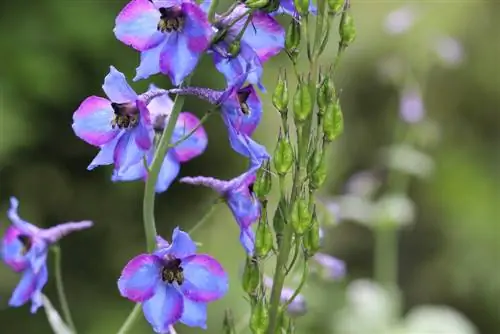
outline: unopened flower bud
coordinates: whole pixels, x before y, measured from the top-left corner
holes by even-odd
[[[255,181],[253,185],[253,191],[256,196],[261,200],[262,200],[268,195],[270,191],[272,186],[272,182],[270,170],[270,162],[268,158],[266,161],[257,172]]]
[[[233,42],[229,44],[228,51],[228,52],[232,57],[236,57],[239,53],[241,48],[241,44],[239,40],[234,40]]]
[[[260,281],[260,270],[256,259],[251,257],[247,257],[242,280],[243,290],[247,293],[251,295],[255,293],[259,285]]]
[[[293,149],[288,137],[282,136],[281,131],[278,140],[277,145],[274,152],[273,159],[274,166],[278,174],[284,175],[289,172],[294,160]]]
[[[286,203],[285,199],[282,198],[279,203],[274,214],[273,221],[273,227],[276,235],[276,239],[278,247],[280,246],[286,221],[285,217]]]
[[[308,168],[308,172],[310,179],[310,185],[311,189],[319,189],[324,183],[326,179],[327,173],[327,169],[325,155],[325,151],[319,150],[315,150],[312,156],[309,161]]]
[[[293,229],[297,234],[302,235],[310,227],[311,221],[311,213],[309,209],[308,201],[306,199],[304,195],[300,195],[302,196],[292,204],[291,217],[290,217]]]
[[[303,237],[303,245],[306,252],[308,256],[312,256],[319,250],[321,243],[320,225],[317,216],[316,212],[314,210],[311,222],[310,228]]]
[[[285,38],[285,49],[290,57],[295,62],[300,51],[301,33],[300,20],[292,19],[291,23],[288,25]]]
[[[293,105],[294,116],[296,124],[306,121],[312,111],[313,106],[312,105],[312,100],[310,92],[309,87],[303,80],[299,80],[296,91],[294,96]]]
[[[322,253],[316,253],[312,258],[320,267],[323,278],[330,280],[338,280],[344,277],[346,272],[346,267],[344,261],[338,259],[330,255]]]
[[[332,101],[335,97],[335,90],[334,86],[333,81],[330,76],[323,76],[325,77],[320,77],[318,91],[317,89],[317,94],[318,114],[323,115],[328,105],[332,103]]]
[[[266,257],[272,248],[273,246],[273,235],[269,226],[267,218],[267,210],[263,207],[256,232],[255,241],[255,252],[258,257]]]
[[[286,77],[286,71],[283,76],[280,74],[278,78],[278,82],[272,96],[272,102],[275,108],[281,113],[286,113],[288,109],[289,98],[287,82]]]
[[[245,1],[246,8],[247,7],[251,9],[261,9],[265,7],[269,4],[269,0],[249,0]]]
[[[306,16],[309,12],[309,0],[293,0],[294,4],[297,11],[300,16]]]
[[[269,325],[269,314],[267,304],[266,306],[265,296],[261,296],[255,303],[252,307],[252,312],[250,318],[250,328],[253,334],[265,334]]]
[[[231,310],[230,309],[226,309],[224,314],[223,327],[223,334],[235,334],[236,332],[233,314]]]
[[[346,0],[328,0],[328,6],[331,12],[335,13],[339,13],[342,9]]]
[[[341,38],[341,42],[340,42],[342,46],[346,47],[351,44],[355,40],[356,36],[356,29],[354,23],[353,17],[351,15],[348,11],[343,14],[343,16],[339,26],[339,33]]]
[[[340,135],[343,131],[344,124],[343,123],[343,116],[341,108],[338,100],[337,100],[327,106],[324,117],[323,122],[323,128],[324,138],[327,142],[331,142]]]

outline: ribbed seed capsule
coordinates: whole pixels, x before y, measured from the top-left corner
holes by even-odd
[[[269,314],[264,295],[258,299],[252,307],[252,311],[250,319],[250,328],[253,334],[265,334],[269,325]]]
[[[343,116],[341,108],[338,99],[336,101],[328,105],[325,112],[323,120],[323,129],[324,137],[325,141],[330,142],[334,140],[341,134],[342,134],[344,125],[343,122]]]
[[[296,60],[300,50],[301,32],[300,21],[293,19],[287,28],[285,39],[285,49],[289,55],[292,59],[292,62]]]
[[[269,0],[249,0],[245,1],[245,6],[251,9],[261,9],[265,7],[269,4]]]
[[[256,196],[261,200],[265,199],[265,198],[269,193],[271,189],[272,185],[272,180],[270,170],[270,163],[269,158],[261,167],[257,172],[255,181],[253,187],[253,191]]]
[[[303,237],[303,246],[306,251],[308,256],[312,256],[319,250],[321,242],[320,233],[320,225],[317,216],[316,211],[314,211],[312,217],[310,228]]]
[[[291,168],[294,160],[293,151],[292,145],[287,137],[282,136],[280,132],[276,148],[275,149],[273,157],[273,163],[276,170],[278,174],[283,175],[287,174]]]
[[[266,257],[272,248],[273,246],[273,235],[267,220],[267,209],[263,208],[256,232],[255,241],[255,252],[258,257]]]
[[[297,11],[300,16],[306,16],[309,12],[309,0],[294,0],[294,4]]]
[[[299,80],[296,91],[294,96],[293,105],[294,117],[296,124],[300,124],[307,120],[307,119],[312,112],[312,100],[308,84],[306,84],[303,80]]]
[[[351,16],[350,12],[345,12],[343,15],[342,19],[339,26],[339,32],[341,39],[341,44],[345,47],[346,47],[351,44],[355,40],[356,36],[356,29],[354,23],[353,17]]]
[[[319,189],[324,183],[326,179],[327,175],[327,168],[326,164],[325,151],[316,150],[310,160],[312,170],[309,174],[310,180],[310,185],[311,189]]]
[[[345,0],[328,0],[328,6],[331,12],[335,13],[339,13],[342,9],[344,5]]]
[[[224,314],[223,327],[223,334],[236,334],[236,330],[235,327],[233,314],[231,310],[230,309],[226,309]]]
[[[326,108],[332,101],[335,97],[335,91],[333,81],[329,76],[320,76],[319,85],[317,90],[317,94],[318,114],[323,115],[325,112]]]
[[[260,270],[256,259],[251,257],[247,257],[243,274],[242,285],[243,289],[247,294],[252,295],[256,292],[260,282]]]
[[[288,109],[289,98],[287,82],[286,73],[285,71],[283,77],[280,72],[280,74],[278,78],[278,82],[274,91],[272,98],[272,102],[275,108],[281,113],[286,113]]]
[[[301,195],[301,197],[295,201],[292,205],[291,217],[290,217],[293,228],[296,234],[302,235],[310,227],[311,221],[311,214],[309,210],[309,206],[307,201],[304,195]]]
[[[280,247],[284,229],[286,221],[285,217],[286,207],[286,203],[285,199],[281,199],[278,205],[274,214],[273,221],[273,226],[276,236],[276,240],[278,247]]]

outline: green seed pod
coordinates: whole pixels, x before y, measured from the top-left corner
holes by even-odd
[[[296,124],[300,124],[307,120],[307,119],[312,112],[313,107],[312,104],[312,100],[310,92],[309,87],[303,80],[299,80],[296,91],[294,96],[293,105],[294,117]]]
[[[312,216],[311,224],[309,230],[305,234],[303,238],[303,246],[306,251],[308,256],[312,256],[319,250],[320,246],[320,226],[315,209]]]
[[[331,142],[341,134],[342,134],[344,125],[343,122],[343,116],[342,112],[341,107],[338,100],[328,105],[326,109],[323,121],[323,125],[324,141]]]
[[[253,191],[256,196],[261,200],[265,199],[265,198],[269,193],[271,189],[272,185],[272,180],[270,170],[270,161],[266,159],[266,161],[257,172],[255,181],[253,187]]]
[[[317,96],[318,114],[323,115],[327,107],[335,98],[335,91],[334,84],[332,78],[328,76],[324,76],[320,75],[318,87],[317,92]]]
[[[235,40],[230,44],[229,45],[228,52],[232,57],[236,57],[239,53],[241,48],[241,44],[239,40]]]
[[[273,219],[273,226],[276,236],[276,240],[278,247],[281,245],[282,235],[283,237],[283,232],[286,222],[285,216],[286,212],[286,201],[283,197],[279,203],[275,211]]]
[[[304,16],[308,15],[309,11],[309,0],[294,0],[294,4],[296,9],[300,16]]]
[[[224,314],[223,327],[223,334],[236,334],[236,332],[233,314],[231,310],[232,309],[226,309]]]
[[[299,20],[293,19],[287,28],[285,39],[285,49],[291,58],[293,62],[295,62],[299,53],[300,49],[301,37],[301,29]]]
[[[269,0],[248,0],[246,1],[245,2],[245,6],[251,9],[261,9],[269,5]]]
[[[302,194],[300,198],[295,201],[292,205],[291,217],[290,217],[292,225],[296,234],[302,235],[310,227],[311,221],[311,212],[309,211],[309,207],[308,202],[303,194]]]
[[[265,334],[268,328],[269,324],[269,315],[268,308],[266,304],[265,297],[263,296],[257,300],[253,306],[252,304],[252,310],[250,318],[250,328],[253,334]]]
[[[275,108],[281,113],[286,113],[288,109],[289,98],[287,82],[286,73],[285,71],[282,77],[281,72],[278,78],[278,82],[272,96],[272,102]]]
[[[324,183],[326,179],[327,175],[327,168],[326,164],[325,151],[321,152],[318,150],[314,152],[313,156],[310,160],[310,163],[313,164],[311,173],[309,174],[310,180],[310,185],[311,189],[319,189]]]
[[[267,209],[263,208],[256,232],[255,241],[255,254],[259,257],[266,257],[272,248],[273,246],[273,235],[267,220]]]
[[[339,13],[342,9],[344,5],[344,1],[346,0],[328,0],[328,6],[331,12],[335,13]]]
[[[255,294],[260,282],[260,270],[256,259],[251,257],[247,257],[243,275],[242,283],[243,289],[247,294],[251,295]]]
[[[339,32],[341,39],[341,44],[345,47],[353,43],[356,37],[356,29],[354,23],[353,17],[351,16],[350,12],[345,12],[343,15],[342,19],[339,26]]]
[[[292,145],[287,137],[283,137],[280,132],[276,148],[275,149],[273,157],[273,163],[276,170],[278,174],[282,175],[286,175],[289,171],[292,166],[294,160],[293,151]]]

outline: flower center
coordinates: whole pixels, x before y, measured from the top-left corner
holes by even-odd
[[[182,11],[180,6],[174,6],[167,8],[161,7],[159,10],[161,16],[157,26],[157,30],[163,32],[181,31],[183,27],[184,23],[184,15]]]
[[[163,281],[172,284],[173,282],[177,282],[180,286],[184,282],[184,278],[183,269],[181,266],[181,260],[179,259],[171,258],[173,259],[168,259],[165,263],[161,272],[162,278]]]
[[[17,236],[18,240],[22,243],[23,247],[22,252],[21,250],[22,255],[25,255],[31,249],[32,245],[32,239],[30,236],[22,234],[21,234]]]
[[[139,123],[139,113],[135,104],[130,102],[128,103],[110,103],[114,111],[115,116],[111,123],[113,130],[116,126],[120,129],[125,129],[132,128],[136,127]]]
[[[250,113],[250,109],[247,103],[247,100],[250,94],[251,93],[247,90],[241,90],[237,92],[237,97],[243,114],[247,115]]]
[[[248,188],[249,192],[251,195],[254,194],[254,183],[252,183],[248,185]]]

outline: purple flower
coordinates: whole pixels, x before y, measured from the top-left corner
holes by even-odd
[[[345,264],[343,261],[336,258],[330,255],[322,253],[317,253],[313,256],[313,260],[320,266],[323,277],[329,280],[337,280],[345,276]]]
[[[459,65],[464,59],[464,52],[462,44],[456,39],[448,36],[439,36],[434,43],[434,48],[438,56],[446,65],[453,66]]]
[[[110,100],[92,95],[84,100],[73,115],[73,129],[76,135],[88,143],[100,148],[100,152],[86,169],[91,170],[100,165],[108,165],[114,163],[115,169],[125,171],[131,166],[137,163],[152,146],[153,132],[150,120],[149,112],[145,104],[128,84],[124,75],[111,66],[109,74],[105,77],[103,89]]]
[[[146,319],[157,333],[164,333],[168,331],[168,327],[178,321],[192,327],[200,327],[206,330],[207,310],[207,303],[222,298],[228,289],[228,279],[224,270],[217,260],[206,254],[195,254],[196,246],[187,233],[176,228],[173,233],[171,245],[161,237],[157,237],[157,250],[151,254],[141,254],[133,258],[124,268],[118,282],[118,287],[121,295],[137,303],[142,303],[143,311]]]
[[[214,178],[201,176],[195,177],[185,177],[180,179],[180,182],[196,185],[201,185],[212,188],[216,191],[224,198],[236,221],[240,229],[240,241],[248,254],[253,254],[255,236],[251,225],[258,221],[261,207],[260,203],[253,192],[252,187],[255,180],[257,167],[251,167],[248,171],[237,177],[228,181],[219,180]]]
[[[298,294],[290,304],[288,305],[287,310],[288,314],[292,316],[300,316],[304,315],[307,311],[307,304],[305,299],[302,294]],[[281,303],[285,303],[294,295],[294,290],[284,286],[281,292],[280,299]],[[271,289],[273,284],[273,280],[267,276],[264,275],[263,281],[265,286],[269,289]]]
[[[49,246],[55,243],[62,237],[72,232],[88,228],[92,226],[92,222],[88,221],[66,223],[55,226],[48,229],[41,229],[25,221],[19,217],[18,213],[19,201],[12,196],[10,200],[11,206],[8,212],[8,216],[13,225],[8,227],[3,237],[2,244],[2,259],[10,268],[16,272],[22,273],[22,277],[18,285],[14,291],[9,301],[9,305],[13,307],[18,307],[25,304],[31,299],[32,304],[30,312],[35,313],[42,304],[42,295],[41,291],[47,282],[48,276],[46,260]]]
[[[278,14],[286,14],[295,17],[299,16],[298,15],[293,0],[280,0],[280,5],[277,11]],[[317,15],[317,9],[316,7],[311,0],[310,0],[309,5],[309,12],[313,15]]]
[[[180,169],[180,164],[188,161],[198,156],[203,153],[207,146],[208,141],[206,132],[200,124],[200,120],[194,115],[188,112],[182,112],[177,120],[171,142],[174,143],[180,140],[186,135],[196,128],[198,129],[190,136],[176,146],[170,149],[167,154],[161,168],[156,186],[156,192],[162,192],[166,191],[177,176]],[[150,110],[152,123],[155,131],[162,132],[168,121],[173,105],[173,103],[167,95],[162,95],[153,99],[148,105],[148,109]],[[144,161],[140,161],[124,172],[115,170],[111,180],[116,181],[132,181],[147,178],[148,172],[145,167]],[[146,154],[146,159],[149,166],[152,162],[155,151],[153,146]],[[151,84],[150,92],[157,89]]]
[[[116,19],[114,33],[119,40],[141,52],[141,61],[136,73],[134,80],[144,79],[160,72],[169,76],[174,85],[179,85],[187,75],[193,71],[200,57],[208,47],[213,33],[206,14],[193,0],[133,0],[125,6]]]
[[[412,88],[408,88],[403,91],[402,96],[400,100],[399,112],[402,119],[406,122],[412,124],[420,122],[425,116],[425,111],[421,95],[418,89]]]
[[[261,83],[262,70],[262,64],[277,54],[283,49],[284,45],[285,32],[281,25],[272,17],[263,12],[253,12],[249,26],[244,32],[239,43],[239,51],[235,54],[230,54],[230,44],[234,42],[244,27],[248,16],[242,18],[229,28],[223,40],[214,45],[212,49],[214,60],[216,67],[225,77],[229,85],[233,85],[241,75],[246,74],[248,82],[252,84],[258,85],[260,89],[264,91],[265,89]],[[221,19],[217,24],[217,28],[222,29],[229,26],[237,18],[245,14],[249,10],[243,5],[239,5],[234,8],[230,15]]]
[[[396,35],[401,34],[407,31],[414,25],[417,18],[417,12],[415,8],[411,6],[404,6],[392,11],[388,14],[384,23],[386,32],[392,35]]]

